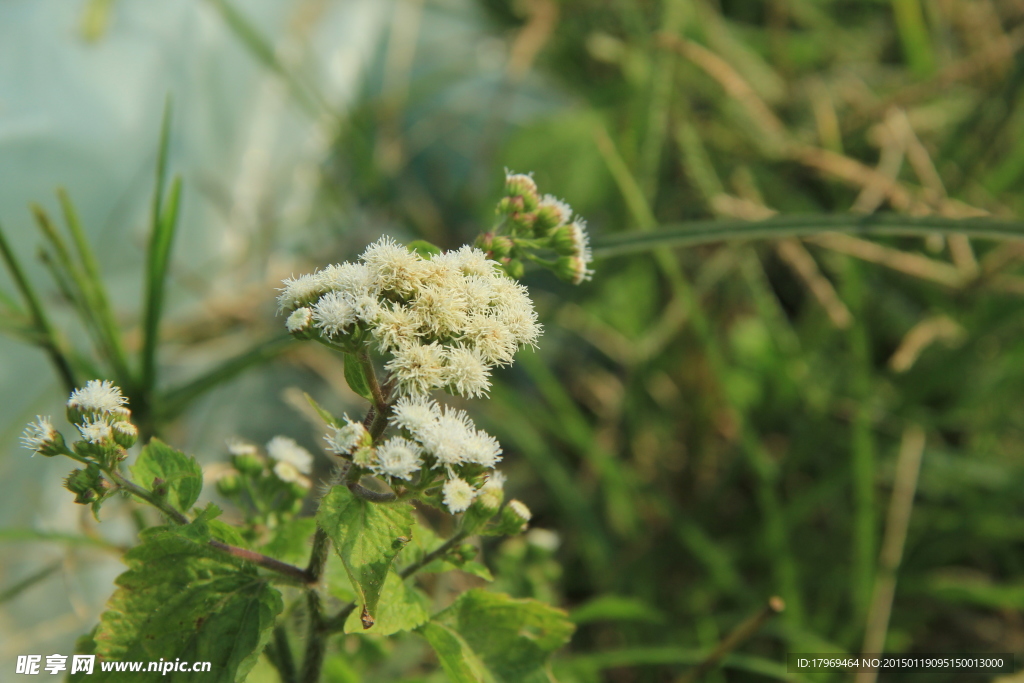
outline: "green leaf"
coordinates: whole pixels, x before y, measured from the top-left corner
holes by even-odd
[[[538,601],[527,599],[514,599],[509,596],[480,589],[473,589],[463,594],[450,607],[436,615],[420,631],[435,650],[448,678],[455,683],[547,683],[550,679],[547,667],[548,656],[568,642],[575,628],[564,612]]]
[[[375,614],[376,621],[370,629],[364,629],[360,616],[354,609],[344,624],[344,633],[359,633],[376,634],[384,636],[417,628],[429,620],[430,616],[428,609],[429,599],[409,582],[403,581],[396,572],[392,571],[387,575],[381,596],[379,608]]]
[[[362,365],[354,355],[346,353],[344,364],[344,375],[349,387],[358,395],[370,401],[374,401],[370,386]]]
[[[405,502],[387,503],[371,503],[355,496],[344,486],[336,486],[322,501],[317,514],[317,521],[334,543],[335,550],[341,559],[364,608],[361,616],[368,628],[375,617],[378,604],[392,561],[411,537],[413,522],[411,505]]]
[[[416,253],[425,258],[429,258],[435,255],[440,254],[442,250],[437,246],[425,240],[415,240],[406,245],[409,251]]]
[[[298,563],[308,558],[310,554],[310,540],[316,530],[316,521],[313,517],[292,518],[278,527],[274,531],[271,540],[260,548],[260,552],[286,562]]]
[[[632,622],[663,623],[665,619],[664,614],[640,599],[610,594],[597,597],[578,607],[571,612],[570,619],[577,625],[601,621]]]
[[[174,659],[211,662],[212,670],[201,678],[212,683],[235,683],[243,681],[269,639],[275,619],[283,607],[280,593],[247,562],[218,552],[204,543],[182,535],[175,530],[159,527],[142,532],[143,543],[124,555],[130,569],[117,578],[118,589],[111,598],[95,635],[96,652],[102,659],[120,661]],[[145,683],[169,680],[156,671],[136,674],[132,680]],[[121,680],[116,673],[101,673],[98,665],[90,681]]]
[[[142,450],[134,465],[130,468],[133,476],[137,483],[151,491],[159,487],[165,488],[167,500],[180,511],[187,512],[197,500],[202,488],[203,477],[201,468],[194,458],[172,448],[158,439],[154,438]],[[163,483],[153,484],[159,478]]]
[[[307,393],[303,391],[303,394],[309,404],[323,421],[329,426],[341,426],[342,422],[335,417],[329,412],[323,408]]]

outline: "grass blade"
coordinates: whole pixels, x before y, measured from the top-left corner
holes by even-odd
[[[154,223],[151,233],[147,259],[146,282],[146,293],[144,313],[140,384],[144,396],[152,395],[156,382],[156,354],[159,341],[159,333],[171,247],[176,229],[181,197],[181,179],[179,175],[173,180],[168,201],[166,207],[154,205]],[[160,152],[161,164],[165,161],[165,149]],[[158,169],[158,179],[164,174]],[[156,191],[160,196],[159,186]]]
[[[669,225],[650,232],[627,233],[601,236],[594,240],[593,252],[596,259],[648,251],[664,247],[684,247],[730,240],[778,239],[811,235],[829,231],[863,235],[884,235],[925,236],[936,233],[963,233],[969,237],[994,240],[1024,239],[1024,221],[999,220],[986,218],[955,219],[936,216],[916,217],[890,214],[857,215],[853,214],[827,215],[801,215],[779,216],[760,221],[730,220],[696,221]]]
[[[1,591],[0,592],[0,605],[10,601],[28,589],[50,577],[51,575],[60,570],[63,564],[63,560],[59,560],[44,567],[40,570],[17,582],[13,585]]]
[[[35,326],[42,338],[41,346],[46,350],[69,393],[76,388],[77,384],[74,373],[38,298],[8,242],[0,225],[0,253],[10,273],[28,308]]]

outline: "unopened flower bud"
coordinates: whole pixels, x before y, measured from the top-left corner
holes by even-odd
[[[313,311],[307,307],[300,307],[293,312],[286,321],[286,330],[298,339],[309,339],[313,332]]]
[[[352,454],[352,461],[355,465],[366,468],[371,467],[376,461],[376,450],[370,445],[359,445]]]
[[[117,421],[112,424],[113,440],[120,446],[125,449],[131,448],[136,442],[138,438],[138,430],[131,422],[125,421]]]
[[[568,204],[550,195],[546,195],[540,202],[536,212],[536,219],[534,224],[534,228],[537,233],[542,234],[543,232],[565,224],[571,218],[572,210]]]
[[[509,261],[503,264],[504,269],[509,276],[510,277],[517,280],[522,278],[525,272],[523,262],[517,259],[510,259]]]
[[[577,285],[591,278],[594,272],[587,268],[587,263],[581,255],[565,256],[558,258],[554,267],[554,272],[561,278]]]
[[[241,483],[237,473],[228,473],[217,480],[215,485],[218,492],[225,497],[229,497],[234,495],[241,489]]]
[[[91,465],[88,469],[74,469],[65,480],[65,488],[76,495],[75,502],[79,504],[88,504],[95,501],[98,495],[106,491],[106,483],[102,478],[99,469]]]
[[[500,519],[495,530],[499,533],[507,535],[511,535],[520,533],[526,530],[527,524],[531,518],[532,514],[528,507],[520,501],[512,498],[502,510],[500,515]]]
[[[511,215],[520,212],[524,210],[524,203],[521,197],[516,196],[514,197],[503,197],[497,204],[496,212],[500,215]]]
[[[232,455],[230,459],[233,466],[241,473],[252,476],[258,475],[263,472],[265,465],[264,460],[254,452],[250,453],[243,453]]]
[[[505,192],[508,197],[523,197],[525,202],[529,196],[533,198],[533,207],[529,207],[528,210],[534,209],[539,201],[537,185],[531,176],[523,174],[506,173]]]

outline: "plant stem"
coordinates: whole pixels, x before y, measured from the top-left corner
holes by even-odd
[[[364,345],[355,356],[362,367],[368,383],[373,399],[374,406],[378,415],[386,416],[390,408],[387,401],[387,398],[378,381],[376,375],[372,362]]]
[[[676,683],[692,683],[699,680],[710,671],[728,654],[755,634],[769,618],[783,611],[785,607],[783,600],[778,597],[772,597],[764,607],[739,625],[723,640],[715,648],[699,665],[680,678]]]
[[[307,602],[309,613],[308,636],[300,683],[319,683],[320,676],[326,648],[326,637],[324,633],[322,603],[319,593],[314,586],[307,591]]]
[[[401,578],[405,579],[412,575],[438,558],[443,556],[457,545],[467,538],[468,534],[466,531],[459,531],[447,540],[440,546],[433,551],[423,556],[420,560],[405,568],[400,574]]]
[[[230,555],[250,562],[299,582],[304,585],[311,583],[309,574],[300,568],[259,553],[227,544],[214,540],[209,540],[208,545],[220,551]],[[186,525],[190,523],[188,517],[157,496],[127,479],[112,467],[101,467],[104,471],[118,487],[156,507],[166,516],[178,525]]]

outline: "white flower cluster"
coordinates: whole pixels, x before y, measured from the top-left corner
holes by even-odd
[[[284,281],[278,301],[280,310],[290,313],[286,325],[290,332],[317,333],[337,343],[359,338],[365,333],[375,340],[379,350],[392,355],[385,367],[390,373],[397,393],[407,396],[424,395],[441,387],[467,397],[482,397],[489,389],[491,368],[510,364],[520,347],[534,345],[542,330],[525,286],[508,277],[478,249],[467,246],[427,258],[410,251],[387,236],[366,248],[358,263],[334,264],[320,271]]]
[[[309,488],[312,484],[306,475],[312,473],[313,461],[313,455],[291,438],[279,435],[272,438],[266,445],[267,454],[274,461],[273,472],[280,480],[291,483],[295,483],[305,488]]]
[[[369,436],[362,424],[347,419],[344,427],[333,426],[325,437],[330,451],[343,455],[354,453],[353,460],[377,475],[392,480],[410,481],[414,474],[425,468],[440,472],[447,477],[443,490],[443,501],[453,514],[466,510],[479,492],[460,476],[469,473],[476,474],[493,469],[501,459],[502,448],[494,438],[476,427],[466,413],[421,396],[405,396],[398,399],[389,418],[390,424],[404,434],[392,437],[375,446],[371,445]],[[503,480],[499,474],[492,471],[489,480],[492,487],[499,486]]]
[[[123,448],[129,448],[134,444],[138,436],[138,430],[130,421],[131,412],[127,406],[128,399],[122,393],[121,389],[110,380],[89,380],[85,386],[72,392],[66,405],[68,419],[75,425],[84,441],[99,447],[109,447],[116,443]]]

